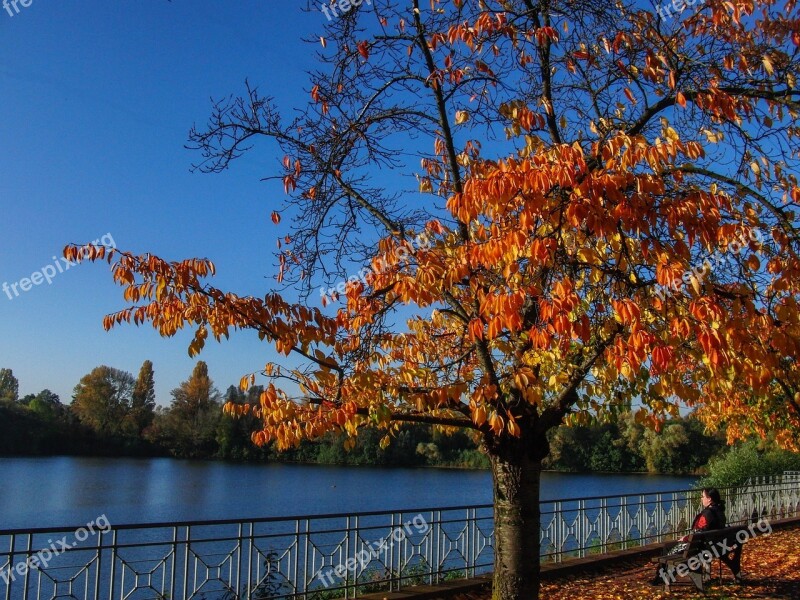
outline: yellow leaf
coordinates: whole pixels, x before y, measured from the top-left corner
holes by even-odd
[[[773,75],[774,73],[774,68],[771,61],[768,56],[765,55],[762,59],[762,63],[766,71],[769,75]]]
[[[461,110],[456,112],[455,123],[459,125],[468,122],[470,118],[469,112]]]
[[[479,427],[485,422],[487,417],[486,410],[485,406],[480,406],[473,411],[472,419],[475,424]]]
[[[677,132],[674,128],[668,126],[665,132],[665,136],[671,141],[677,141],[679,140],[679,136]]]
[[[701,285],[700,281],[697,277],[696,275],[692,274],[690,276],[690,283],[692,287],[697,295],[700,295],[701,291]]]

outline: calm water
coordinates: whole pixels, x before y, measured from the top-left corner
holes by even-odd
[[[111,524],[267,517],[491,503],[491,478],[489,472],[440,469],[397,469],[271,464],[264,465],[158,459],[52,458],[0,458],[0,529],[82,525],[105,513]],[[563,498],[673,490],[691,487],[694,477],[631,475],[594,475],[544,473],[541,499]]]

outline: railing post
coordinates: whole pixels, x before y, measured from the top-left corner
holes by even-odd
[[[620,511],[618,520],[618,524],[621,540],[626,543],[632,525],[628,508],[628,496],[622,496],[620,503]]]
[[[97,560],[95,576],[94,593],[94,600],[100,600],[100,583],[102,567],[103,541],[105,533],[106,532],[100,531],[97,534]]]
[[[311,533],[310,526],[310,519],[306,519],[306,527],[304,539],[304,544],[303,589],[303,599],[307,600],[307,591],[311,581],[310,577],[314,575],[309,573],[309,541]]]
[[[169,598],[175,598],[176,590],[176,572],[178,556],[178,526],[172,526],[172,557],[170,569],[170,576],[169,587],[170,593]]]
[[[428,580],[433,583],[435,579],[438,583],[438,573],[443,569],[443,557],[445,553],[442,546],[446,543],[447,537],[444,529],[442,510],[432,512],[433,521],[437,524],[437,529],[436,542],[432,549],[434,553],[433,560],[429,563],[432,571]]]
[[[16,535],[12,533],[13,534],[9,534],[9,543],[8,566],[8,577],[6,589],[5,600],[10,600],[13,582],[14,559],[15,549]]]
[[[29,584],[30,568],[26,568],[25,573],[23,580],[23,599],[27,600],[28,596]],[[28,533],[27,536],[27,541],[25,555],[25,559],[28,566],[32,550],[32,534]]]
[[[190,544],[191,526],[185,526],[185,540],[183,552],[184,556],[183,588],[183,594],[182,596],[183,600],[187,599],[188,586],[189,564]]]
[[[664,498],[662,493],[658,492],[656,495],[656,505],[654,511],[655,540],[659,543],[662,539],[667,519],[666,510],[664,504]]]
[[[640,540],[646,543],[646,536],[647,526],[646,522],[647,516],[647,512],[643,495],[639,494],[637,497],[637,508],[635,522],[636,527],[638,531]]]
[[[235,594],[235,598],[238,600],[242,589],[241,582],[241,574],[242,568],[241,559],[241,555],[243,540],[243,523],[239,523],[237,526],[237,535],[235,555],[236,565],[235,586],[234,584]]]
[[[111,552],[111,557],[109,591],[109,600],[114,600],[115,594],[116,565],[117,559],[116,551],[117,545],[117,529],[112,529]]]
[[[345,543],[344,562],[341,564],[345,564],[350,555],[350,539],[352,534],[351,530],[351,526],[350,515],[346,519],[346,532]],[[350,588],[348,580],[350,575],[346,573],[344,578],[345,588],[345,599],[351,598],[350,592]]]
[[[299,563],[300,545],[300,531],[301,527],[299,518],[295,522],[295,532],[294,553],[295,561],[294,559],[293,574],[292,581],[295,589],[295,593],[297,593],[298,572]],[[268,568],[271,568],[271,564],[270,564]]]
[[[464,573],[465,578],[471,577],[471,572],[470,568],[474,563],[474,553],[473,540],[475,536],[474,528],[477,523],[477,514],[476,509],[472,508],[467,510],[467,526],[465,530],[466,539],[464,541],[465,568]]]
[[[608,551],[609,521],[610,517],[608,511],[607,498],[602,498],[600,504],[597,522],[597,526],[600,545],[600,553],[604,553]]]
[[[251,521],[249,524],[248,540],[247,549],[248,547],[247,560],[247,600],[251,600],[253,591],[253,578],[252,567],[254,544],[254,532],[255,524]]]
[[[579,499],[577,511],[578,513],[576,523],[575,522],[576,538],[580,544],[577,550],[578,557],[582,558],[586,556],[585,552],[587,532],[587,520],[585,506],[585,499]]]

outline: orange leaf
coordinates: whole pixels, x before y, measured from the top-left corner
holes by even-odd
[[[625,95],[631,103],[635,104],[636,102],[635,98],[632,92],[627,86],[624,90]]]

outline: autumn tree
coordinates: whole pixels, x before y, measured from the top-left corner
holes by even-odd
[[[272,140],[286,157],[278,168],[288,198],[271,219],[292,219],[291,234],[280,240],[278,282],[296,287],[304,303],[270,290],[262,297],[243,297],[211,287],[203,280],[215,270],[206,258],[175,262],[88,246],[65,249],[70,260],[108,259],[131,307],[106,317],[105,326],[149,322],[166,337],[187,326],[196,332],[189,353],[199,353],[209,335],[219,340],[233,328],[252,329],[287,359],[270,360],[261,371],[267,383],[258,406],[229,404],[229,412],[255,414],[264,425],[253,440],[285,449],[333,430],[347,433],[350,447],[362,426],[383,429],[385,445],[406,422],[473,430],[491,461],[495,503],[495,599],[537,598],[539,587],[539,485],[548,432],[563,422],[582,423],[619,414],[637,400],[636,421],[654,428],[683,407],[693,407],[711,429],[724,422],[730,439],[772,431],[783,446],[797,447],[800,422],[798,271],[798,53],[800,26],[795,2],[711,0],[665,17],[627,0],[412,0],[407,4],[375,0],[332,19],[319,39],[319,71],[310,75],[308,105],[286,121],[269,97],[248,83],[244,95],[215,103],[207,126],[193,129],[189,140],[202,157],[197,166],[208,173],[225,170],[260,139]]]
[[[128,372],[103,365],[95,368],[87,375],[83,376],[74,389],[71,408],[80,421],[101,435],[110,436],[125,435],[124,422],[130,410],[131,398],[135,383],[133,376]]]
[[[131,424],[135,434],[139,435],[152,423],[156,404],[155,399],[155,394],[153,365],[150,360],[145,360],[140,369],[131,397],[131,404],[128,419]]]
[[[209,457],[214,455],[217,449],[216,438],[221,406],[220,395],[209,375],[207,364],[203,361],[198,361],[190,377],[171,392],[173,399],[168,411],[159,414],[152,431],[148,432],[148,438],[170,448],[178,457]]]
[[[19,400],[19,384],[17,379],[13,374],[13,370],[6,368],[0,369],[0,401],[15,402]]]
[[[209,375],[207,364],[203,361],[198,361],[189,379],[183,382],[171,392],[173,399],[171,409],[179,418],[190,420],[205,410],[219,406],[220,395]]]
[[[251,441],[252,432],[260,429],[260,422],[253,414],[247,414],[237,418],[227,414],[222,416],[217,426],[216,439],[218,446],[217,457],[231,459],[244,459],[263,458],[265,454],[265,449],[254,447]],[[248,404],[252,406],[258,406],[260,402],[260,397],[263,387],[258,385],[250,387],[246,393],[237,386],[232,385],[227,389],[222,402],[240,405]]]

